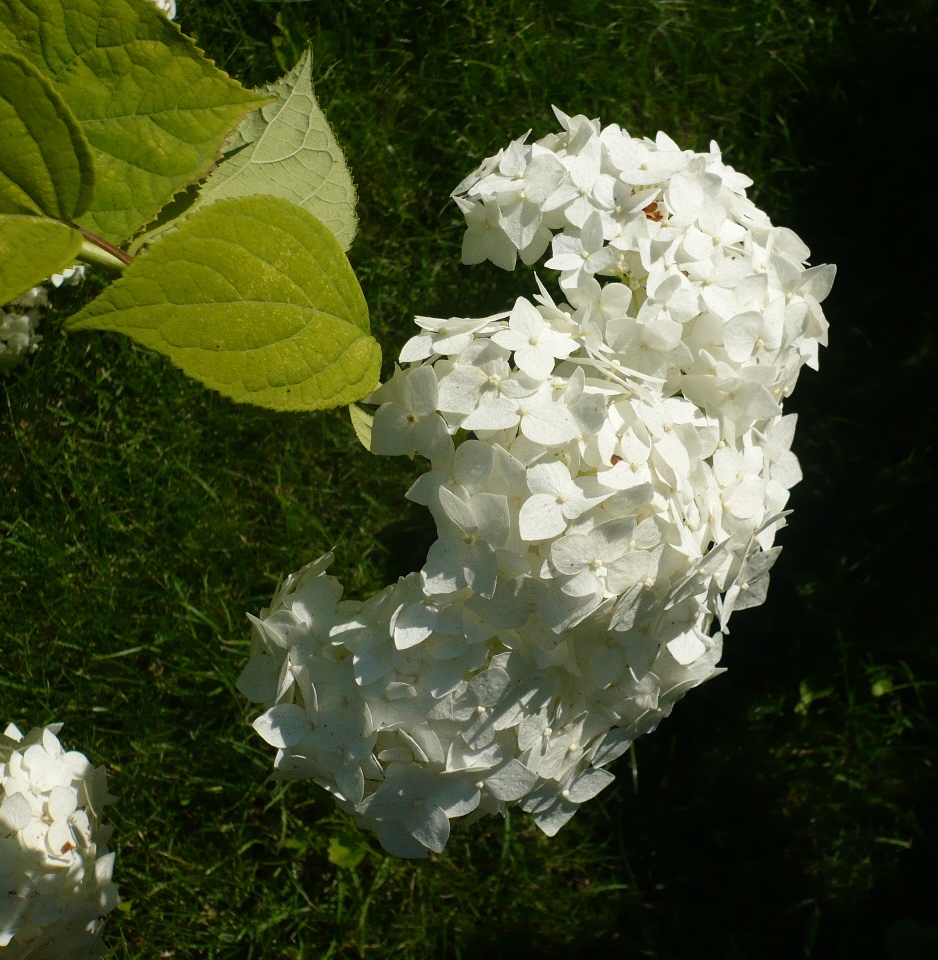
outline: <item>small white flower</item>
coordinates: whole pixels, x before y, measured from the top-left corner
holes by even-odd
[[[579,236],[563,234],[556,235],[552,243],[553,257],[544,264],[547,268],[561,270],[561,286],[566,290],[579,286],[583,278],[610,270],[616,262],[616,254],[613,248],[605,246],[602,219],[598,211],[589,216],[584,223]]]
[[[501,210],[496,200],[488,197],[478,200],[470,200],[457,196],[456,201],[465,216],[468,228],[463,240],[462,253],[462,263],[470,265],[490,260],[496,265],[506,270],[513,270],[516,262],[518,250],[503,228]]]
[[[177,12],[176,4],[175,0],[151,0],[158,9],[165,13],[168,19],[173,20],[175,19]]]
[[[573,479],[564,463],[554,462],[535,465],[527,471],[527,485],[532,494],[524,503],[518,517],[519,529],[523,539],[534,542],[553,538],[565,530],[569,522],[603,499],[603,495],[589,497],[584,489],[585,485]]]
[[[40,956],[100,956],[105,948],[99,932],[103,917],[118,904],[117,889],[111,880],[114,857],[106,848],[112,830],[100,822],[102,808],[114,799],[107,791],[105,768],[94,768],[80,752],[66,752],[57,738],[61,723],[32,729],[25,737],[12,723],[0,739],[0,873],[5,880],[0,895],[0,946],[4,960]]]
[[[507,314],[502,313],[489,317],[480,319],[458,318],[440,319],[417,316],[414,321],[426,332],[413,338],[404,346],[399,360],[404,363],[427,360],[435,354],[440,355],[462,354],[472,342],[474,334],[505,318]]]
[[[508,330],[500,330],[492,335],[493,342],[513,352],[515,362],[519,369],[538,381],[544,381],[551,373],[557,359],[566,358],[578,348],[577,343],[568,336],[556,332],[548,325],[535,307],[524,298],[518,298],[510,315]]]
[[[411,454],[418,452],[431,459],[440,455],[448,448],[449,440],[445,423],[438,412],[438,382],[432,367],[420,367],[399,375],[402,382],[398,398],[383,404],[376,412],[372,428],[372,450],[375,454],[394,455]]]

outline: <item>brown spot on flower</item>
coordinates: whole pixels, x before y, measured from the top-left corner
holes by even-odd
[[[76,845],[70,842],[66,842],[61,848],[61,854],[65,854],[76,848]]]
[[[612,455],[611,460],[611,465],[615,465],[623,460],[622,456],[616,455]]]
[[[642,209],[647,219],[654,222],[660,222],[664,217],[664,213],[659,208],[657,202],[653,202]]]

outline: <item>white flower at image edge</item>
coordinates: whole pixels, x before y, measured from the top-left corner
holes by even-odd
[[[105,768],[95,768],[82,753],[64,750],[57,737],[61,723],[32,729],[25,737],[12,723],[0,738],[0,955],[5,960],[54,957],[84,958],[101,956],[105,948],[99,932],[102,917],[118,905],[118,893],[112,879],[114,856],[106,847],[112,830],[101,822],[103,807],[114,799],[107,791]]]
[[[177,9],[175,0],[151,0],[158,9],[165,13],[168,19],[173,20],[175,19],[177,13]]]
[[[792,446],[796,420],[782,411],[804,365],[815,369],[828,329],[820,304],[831,290],[834,266],[808,266],[809,250],[790,229],[776,227],[745,195],[751,181],[725,164],[715,143],[705,154],[681,149],[668,137],[634,138],[620,127],[555,111],[563,130],[530,144],[524,136],[482,163],[453,193],[467,223],[463,262],[489,261],[506,270],[547,257],[544,269],[557,271],[555,295],[537,278],[537,292],[503,312],[481,317],[419,318],[392,377],[373,393],[372,453],[423,458],[427,464],[406,496],[429,509],[438,534],[423,566],[365,601],[345,600],[328,554],[287,578],[253,624],[252,653],[237,686],[262,709],[253,727],[275,751],[274,779],[311,778],[393,855],[421,858],[444,850],[454,818],[474,819],[519,805],[549,837],[615,779],[605,767],[660,723],[686,692],[716,675],[732,614],[764,602],[791,486],[802,478]]]

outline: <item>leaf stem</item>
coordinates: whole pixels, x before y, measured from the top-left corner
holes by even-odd
[[[84,228],[78,228],[85,239],[78,254],[79,259],[86,262],[119,272],[132,263],[134,258],[118,247],[101,237]]]

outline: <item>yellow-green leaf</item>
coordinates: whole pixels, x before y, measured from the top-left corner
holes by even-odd
[[[89,146],[75,118],[50,81],[25,58],[13,52],[0,50],[0,204],[0,213],[45,215],[60,220],[72,220],[87,209],[92,197],[94,173]]]
[[[114,243],[122,241],[151,219],[178,190],[205,175],[218,158],[221,144],[247,113],[270,99],[246,90],[217,68],[149,0],[0,0],[0,46],[19,52],[48,77],[77,120],[91,148],[96,174],[94,196],[80,223]]]
[[[195,211],[129,267],[121,278],[67,324],[70,330],[94,329],[121,332],[166,355],[187,374],[233,399],[279,410],[310,410],[347,405],[367,395],[377,385],[381,349],[370,335],[367,306],[354,273],[332,233],[312,215],[280,197],[254,196],[221,200]]]
[[[260,194],[280,196],[308,210],[333,231],[344,251],[350,248],[357,227],[355,187],[340,148],[315,97],[311,78],[312,49],[308,47],[290,74],[259,91],[275,96],[276,100],[247,116],[229,142],[230,149],[241,148],[226,160],[210,175],[201,188],[199,202],[208,203],[227,197]]]
[[[354,869],[361,863],[368,851],[367,843],[356,837],[331,837],[329,843],[328,858],[331,863],[342,869]]]
[[[74,263],[83,240],[80,232],[58,221],[43,217],[0,214],[0,304],[5,304],[51,275]]]
[[[373,422],[375,417],[368,413],[356,404],[351,404],[348,409],[352,426],[357,438],[367,451],[371,452]]]

